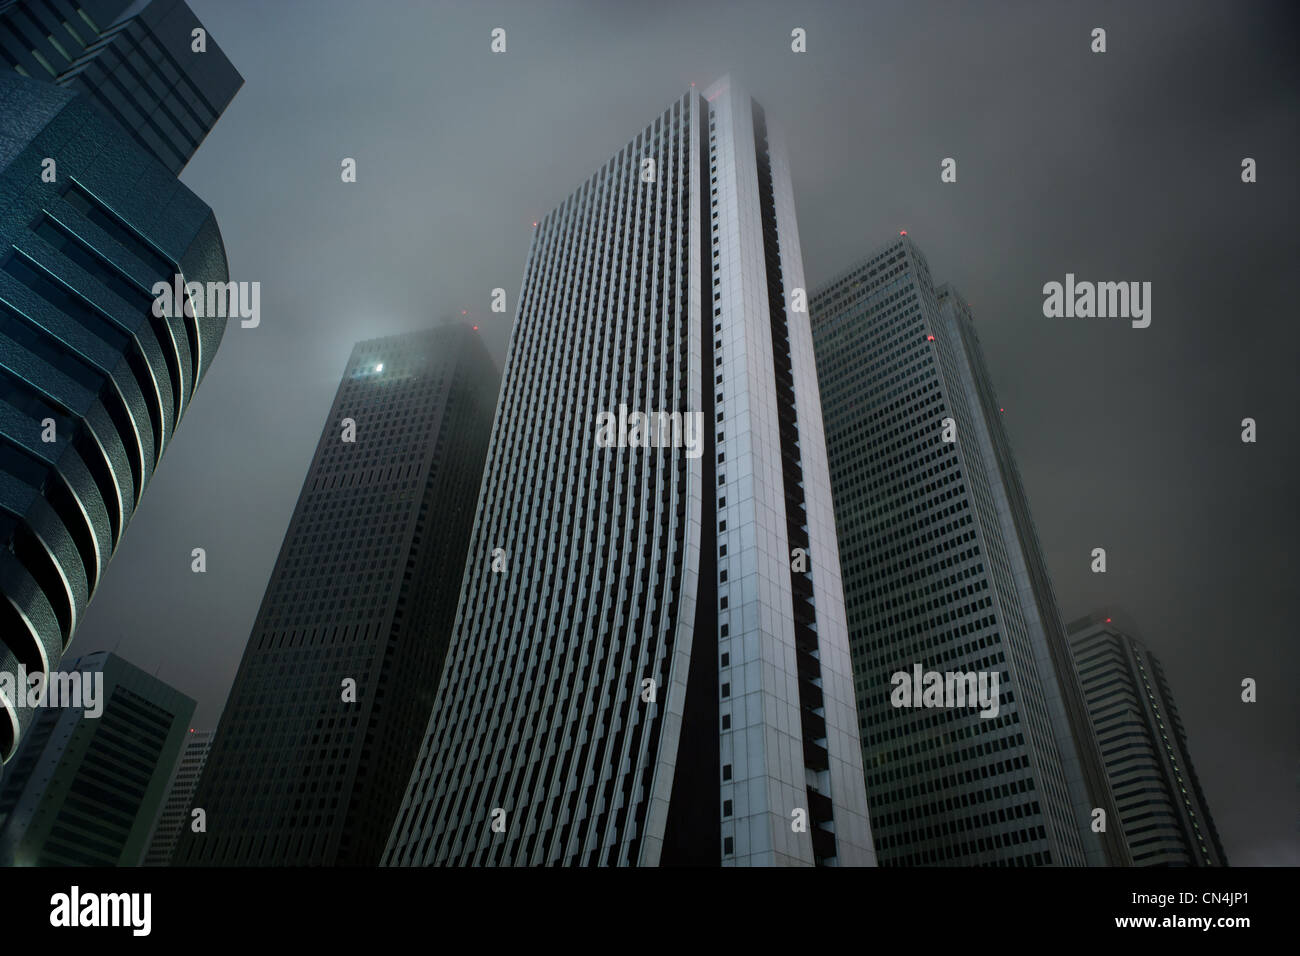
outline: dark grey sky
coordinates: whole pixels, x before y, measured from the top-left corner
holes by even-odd
[[[147,494],[72,646],[75,653],[111,648],[198,699],[197,726],[215,727],[350,347],[356,340],[423,327],[468,309],[500,364],[512,318],[488,312],[490,289],[501,285],[515,306],[532,223],[687,88],[731,71],[787,131],[807,280],[814,287],[905,227],[927,256],[936,279],[953,281],[971,301],[1066,620],[1107,602],[1127,608],[1166,668],[1232,864],[1298,864],[1297,455],[1297,120],[1296,14],[1292,3],[997,4],[919,3],[461,3],[189,0],[247,82],[182,177],[217,212],[235,278],[262,282],[261,328],[230,327],[213,366]],[[1152,281],[1152,326],[1138,331],[1122,320],[1043,318],[1041,286],[1070,272],[1082,279]],[[1109,573],[1089,573],[1091,548],[1107,548]],[[1259,703],[1240,703],[1241,678],[1259,680]],[[957,158],[958,183],[939,183],[940,159]],[[1240,442],[1242,417],[1258,419],[1259,443]],[[340,183],[341,158],[358,159],[358,183]],[[507,29],[508,53],[489,54],[489,32]],[[1257,159],[1259,183],[1240,183],[1240,160]],[[190,550],[207,548],[208,573],[190,573]],[[1091,54],[1089,32],[1105,27],[1109,52]],[[792,28],[807,30],[808,53],[789,52]]]

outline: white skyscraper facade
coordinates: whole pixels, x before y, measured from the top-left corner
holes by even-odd
[[[693,88],[656,118],[538,224],[528,259],[451,644],[425,740],[385,855],[396,865],[873,865],[828,471],[790,178],[782,143],[758,104],[726,78],[703,92]],[[638,444],[637,414],[681,425]],[[618,416],[617,443],[602,440],[600,421]]]

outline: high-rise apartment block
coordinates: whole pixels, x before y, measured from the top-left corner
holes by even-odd
[[[536,865],[851,865],[872,863],[830,492],[790,176],[781,139],[760,105],[724,79],[703,92],[693,88],[657,116],[537,225],[528,258],[452,642],[424,745],[384,858],[389,864]]]
[[[933,286],[926,259],[903,234],[821,288],[812,298],[812,329],[823,405],[873,835],[882,865],[1077,864],[1125,863],[1122,840],[1114,830],[1092,833],[1093,808],[1111,808],[1104,774],[1042,555],[967,304],[950,288]],[[897,675],[931,674],[984,676],[998,688],[996,709],[945,698],[942,706],[899,706]]]
[[[207,833],[183,829],[173,862],[182,865],[372,865],[378,862],[421,741],[451,630],[483,466],[500,377],[478,335],[464,326],[364,341],[353,348],[258,614],[194,799],[207,813]]]
[[[1118,816],[1116,825],[1122,828],[1136,866],[1227,866],[1227,859],[1189,755],[1186,733],[1161,663],[1142,642],[1132,636],[1120,612],[1100,611],[1069,624],[1070,638],[1086,698],[1114,795]]]

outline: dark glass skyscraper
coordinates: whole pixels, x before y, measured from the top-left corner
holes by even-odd
[[[1070,638],[1087,702],[1115,798],[1120,825],[1136,866],[1226,866],[1227,859],[1190,757],[1186,734],[1161,663],[1144,644],[1129,634],[1131,627],[1121,625],[1122,615],[1112,611],[1100,611],[1069,624]]]
[[[92,705],[42,707],[0,790],[0,865],[65,866],[138,866],[195,708],[195,701],[116,655],[100,651],[66,663],[64,673],[78,675],[84,689],[92,680],[103,681]]]
[[[13,0],[0,5],[0,67],[84,94],[172,174],[180,173],[243,83],[242,78],[183,0]]]
[[[832,281],[812,298],[812,324],[825,418],[872,826],[882,864],[1122,864],[1128,860],[1116,827],[1092,833],[1092,808],[1114,810],[1046,569],[968,306],[952,289],[934,287],[924,256],[904,235]],[[998,675],[997,714],[969,706],[902,707],[894,700],[895,677],[920,667],[923,672]]]
[[[228,276],[226,253],[212,211],[82,94],[0,70],[0,364],[0,675],[55,671],[90,599],[224,334],[226,318],[155,317],[153,287],[160,282],[226,283]],[[9,759],[30,713],[0,691],[0,758]]]
[[[872,862],[812,344],[803,312],[802,263],[785,147],[760,106],[727,79],[673,102],[538,224],[528,259],[451,648],[421,754],[384,858],[389,864],[852,865]]]
[[[362,342],[354,348],[304,483],[192,804],[207,812],[208,833],[183,830],[173,862],[185,865],[330,865],[377,864],[419,747],[455,616],[458,581],[462,572],[500,378],[478,335],[459,325]]]

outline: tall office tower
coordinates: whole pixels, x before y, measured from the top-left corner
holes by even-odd
[[[207,811],[207,833],[182,832],[173,862],[179,865],[376,865],[416,757],[454,620],[457,594],[483,469],[499,376],[478,335],[463,326],[449,327],[361,342],[352,352],[279,554],[193,802]]]
[[[154,316],[154,284],[182,279],[215,286],[229,279],[225,250],[212,211],[80,94],[0,70],[0,270],[0,674],[54,672],[115,549],[223,337],[226,319]],[[0,759],[8,760],[31,714],[0,690]]]
[[[144,866],[165,866],[169,864],[182,829],[191,827],[193,823],[194,793],[211,748],[213,732],[196,732],[191,728],[167,792],[166,798],[156,821],[143,862]]]
[[[0,4],[0,67],[83,93],[127,132],[134,141],[174,175],[182,170],[233,98],[244,81],[183,0],[13,0]]]
[[[60,705],[40,707],[32,731],[26,736],[0,790],[0,865],[69,866],[138,866],[196,705],[193,700],[114,654],[99,651],[73,660],[55,677],[62,688]]]
[[[873,832],[880,862],[895,865],[1047,864],[1124,863],[1122,839],[1114,832],[1091,833],[1092,807],[1111,807],[1105,778],[1035,532],[968,307],[954,291],[933,287],[925,258],[904,234],[831,282],[812,297],[812,325],[823,404]],[[1000,695],[996,716],[975,706],[896,706],[894,675],[904,673],[910,686],[918,664],[924,672],[998,674]]]
[[[783,146],[757,103],[725,78],[703,94],[693,89],[656,117],[538,225],[530,249],[451,648],[423,749],[385,855],[389,864],[863,864],[873,862],[854,720],[854,703],[811,340],[798,308],[803,276],[790,182]]]
[[[1136,866],[1226,866],[1228,862],[1189,754],[1185,732],[1161,664],[1144,644],[1130,635],[1131,628],[1118,611],[1100,611],[1069,624],[1071,644],[1117,806],[1118,819]]]

